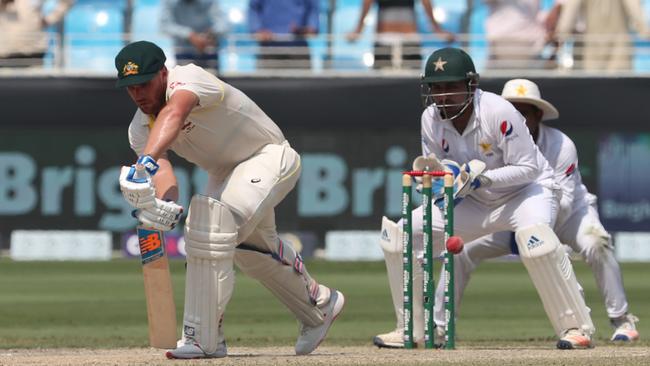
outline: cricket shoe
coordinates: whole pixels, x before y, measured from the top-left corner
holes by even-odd
[[[295,346],[295,351],[296,355],[306,355],[314,351],[324,339],[333,322],[343,309],[345,301],[343,294],[337,290],[332,290],[329,301],[322,307],[323,319],[323,323],[320,325],[312,327],[302,324],[300,327],[300,333]]]
[[[373,344],[380,348],[404,348],[404,340],[403,329],[398,328],[390,332],[378,335],[373,338]]]
[[[404,342],[403,329],[397,327],[396,329],[388,333],[378,335],[373,338],[373,344],[380,348],[404,348]],[[434,343],[438,349],[445,343],[445,332],[443,327],[436,327]],[[424,339],[416,339],[415,342],[416,347],[424,344]]]
[[[579,330],[575,328],[567,330],[557,343],[557,348],[565,350],[570,349],[580,349],[593,348],[590,336]]]
[[[610,319],[610,323],[615,329],[610,341],[618,341],[627,342],[634,341],[639,339],[639,333],[634,324],[640,320],[637,317],[631,314],[626,313],[626,314],[618,318]]]
[[[212,353],[208,353],[204,352],[200,345],[192,339],[187,339],[181,345],[180,341],[176,349],[167,351],[165,355],[169,359],[191,359],[214,358],[222,358],[227,356],[227,351],[226,342],[224,341],[218,344],[217,349]]]

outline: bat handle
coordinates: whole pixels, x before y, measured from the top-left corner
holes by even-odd
[[[146,169],[144,165],[142,164],[135,164],[135,171],[134,178],[139,179],[146,179],[147,177]]]

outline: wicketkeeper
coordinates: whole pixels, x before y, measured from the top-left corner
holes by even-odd
[[[456,180],[456,202],[454,217],[454,233],[468,242],[488,234],[507,230],[515,233],[515,240],[523,262],[538,292],[558,338],[557,347],[561,349],[583,348],[592,347],[591,336],[595,330],[568,257],[553,230],[559,208],[560,188],[554,180],[552,169],[536,147],[521,115],[510,103],[498,95],[478,89],[479,76],[469,55],[457,48],[443,48],[436,51],[428,58],[422,80],[423,96],[426,107],[422,115],[421,126],[423,158],[417,160],[434,171],[446,166],[458,172]],[[397,328],[392,332],[376,336],[373,341],[377,346],[403,347],[402,300],[402,255],[401,226],[383,218],[381,243],[385,256],[389,280],[397,317]],[[422,207],[413,211],[414,251],[418,257],[422,257]],[[432,219],[435,244],[434,253],[442,251],[443,219],[440,210],[434,209]],[[423,338],[421,309],[414,308],[414,325],[416,341]],[[415,265],[414,283],[421,283],[421,266]],[[422,293],[415,286],[414,294]],[[422,303],[414,298],[414,304]]]
[[[578,166],[578,157],[576,148],[572,140],[559,130],[545,125],[542,121],[559,118],[559,112],[551,103],[541,98],[539,87],[534,83],[525,79],[514,79],[506,82],[501,95],[513,104],[516,109],[526,118],[526,124],[534,140],[541,151],[555,171],[555,178],[562,188],[559,213],[554,229],[562,243],[571,247],[575,253],[579,253],[592,269],[597,285],[605,301],[606,312],[614,329],[611,341],[633,341],[640,337],[635,325],[638,318],[628,312],[628,305],[620,269],[615,257],[611,237],[600,221],[596,204],[596,196],[588,192],[582,181]],[[456,304],[458,304],[473,271],[483,260],[518,252],[511,232],[502,232],[486,236],[465,245],[465,250],[456,256],[455,269]],[[435,313],[435,321],[439,327],[445,327],[444,307],[438,306]],[[444,297],[444,287],[439,285],[436,291],[436,304],[440,304]]]
[[[119,184],[126,199],[139,210],[138,219],[146,226],[169,231],[177,223],[181,209],[175,202],[178,198],[177,182],[167,154],[168,149],[208,172],[209,178],[204,194],[192,197],[184,229],[187,257],[183,334],[177,348],[166,353],[168,358],[202,358],[225,357],[227,353],[222,318],[234,287],[233,261],[245,273],[261,282],[295,315],[301,326],[294,352],[299,355],[310,354],[325,337],[333,321],[341,311],[345,301],[342,293],[317,283],[308,273],[300,257],[289,244],[280,240],[276,231],[274,209],[294,187],[300,174],[300,156],[291,147],[276,124],[244,93],[193,64],[166,69],[164,52],[152,42],[141,41],[129,44],[120,51],[115,60],[118,76],[117,86],[125,88],[138,108],[129,127],[129,142],[138,157],[136,164],[144,165],[148,174],[145,179],[136,179],[134,166],[123,167]]]

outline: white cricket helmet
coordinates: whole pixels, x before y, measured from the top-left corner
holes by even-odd
[[[513,103],[524,103],[533,105],[542,110],[543,114],[542,120],[549,120],[556,119],[560,116],[558,110],[549,102],[541,98],[541,94],[538,86],[532,81],[525,79],[511,79],[504,86],[501,96]]]

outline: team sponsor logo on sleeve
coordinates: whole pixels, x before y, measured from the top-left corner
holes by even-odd
[[[565,176],[569,176],[573,174],[576,168],[576,167],[575,163],[572,163],[567,169],[565,172]]]
[[[501,122],[500,126],[500,130],[503,136],[506,137],[510,136],[511,135],[513,131],[513,127],[511,123],[506,120],[505,120]]]
[[[185,133],[189,133],[195,126],[196,125],[189,120],[188,120],[183,124],[182,129]]]
[[[172,90],[179,86],[187,85],[186,84],[186,83],[178,81],[175,81],[170,83],[169,88]]]
[[[449,152],[449,144],[447,140],[443,138],[442,141],[442,148],[445,153]]]

